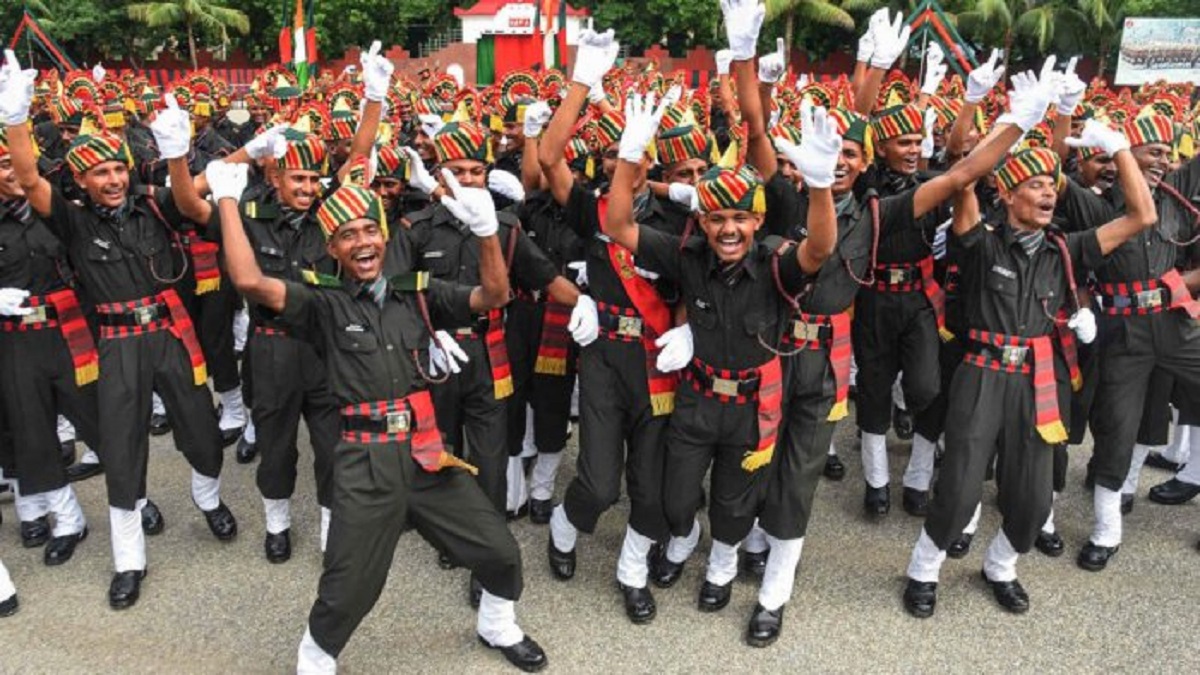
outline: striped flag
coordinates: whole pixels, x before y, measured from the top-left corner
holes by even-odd
[[[295,0],[290,27],[286,22],[280,34],[279,45],[281,62],[289,66],[297,76],[299,89],[306,90],[311,72],[311,65],[317,61],[315,28],[310,27],[312,11],[311,0]]]

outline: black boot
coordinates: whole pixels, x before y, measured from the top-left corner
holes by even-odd
[[[765,609],[760,604],[756,604],[748,625],[746,636],[746,642],[751,646],[763,648],[773,644],[778,638],[781,631],[784,606],[780,606],[777,610],[771,611]]]

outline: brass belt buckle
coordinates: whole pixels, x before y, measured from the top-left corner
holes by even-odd
[[[793,321],[793,336],[796,341],[818,341],[821,327],[820,323],[810,323],[797,319]]]
[[[46,306],[38,306],[33,308],[31,312],[23,316],[21,323],[24,325],[38,324],[43,323],[47,320]]]
[[[151,306],[146,306],[144,307],[138,307],[134,308],[133,313],[136,325],[143,326],[150,324],[155,319],[155,307]]]
[[[889,283],[892,285],[898,285],[906,282],[908,278],[908,274],[906,269],[898,269],[894,268],[889,270]]]
[[[1010,346],[1006,346],[1002,348],[1001,357],[1002,364],[1013,366],[1022,365],[1025,361],[1028,351],[1028,347]]]
[[[385,418],[387,433],[390,434],[407,433],[410,428],[410,411],[397,412],[387,413]]]
[[[1159,288],[1154,290],[1144,291],[1137,293],[1136,297],[1138,306],[1144,308],[1157,308],[1162,306],[1163,302],[1163,294]]]
[[[622,336],[629,337],[640,337],[642,333],[642,323],[640,318],[636,317],[620,316],[618,320],[617,334]]]
[[[734,397],[738,396],[738,381],[717,377],[712,378],[712,388],[714,392],[720,395]]]

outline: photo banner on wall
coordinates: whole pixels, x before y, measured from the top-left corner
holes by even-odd
[[[1115,80],[1115,84],[1121,86],[1133,86],[1164,80],[1170,83],[1200,83],[1200,18],[1161,19],[1157,18],[1127,18],[1125,22]]]

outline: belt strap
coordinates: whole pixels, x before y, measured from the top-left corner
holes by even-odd
[[[1032,365],[1035,411],[1035,423],[1038,432],[1045,442],[1052,445],[1066,442],[1067,434],[1059,410],[1053,359],[1053,348],[1049,335],[1029,338],[1012,336],[971,329],[968,335],[971,345],[977,348],[1001,349],[1001,361],[978,359],[979,354],[968,353],[965,359],[966,363],[999,371],[1030,373],[1030,365],[1026,362],[1032,355]]]
[[[431,396],[429,390],[423,390],[401,399],[355,404],[344,406],[341,411],[343,426],[343,439],[351,443],[371,444],[410,441],[410,454],[425,472],[435,473],[450,467],[461,468],[475,475],[479,474],[477,468],[446,451],[438,429]]]

